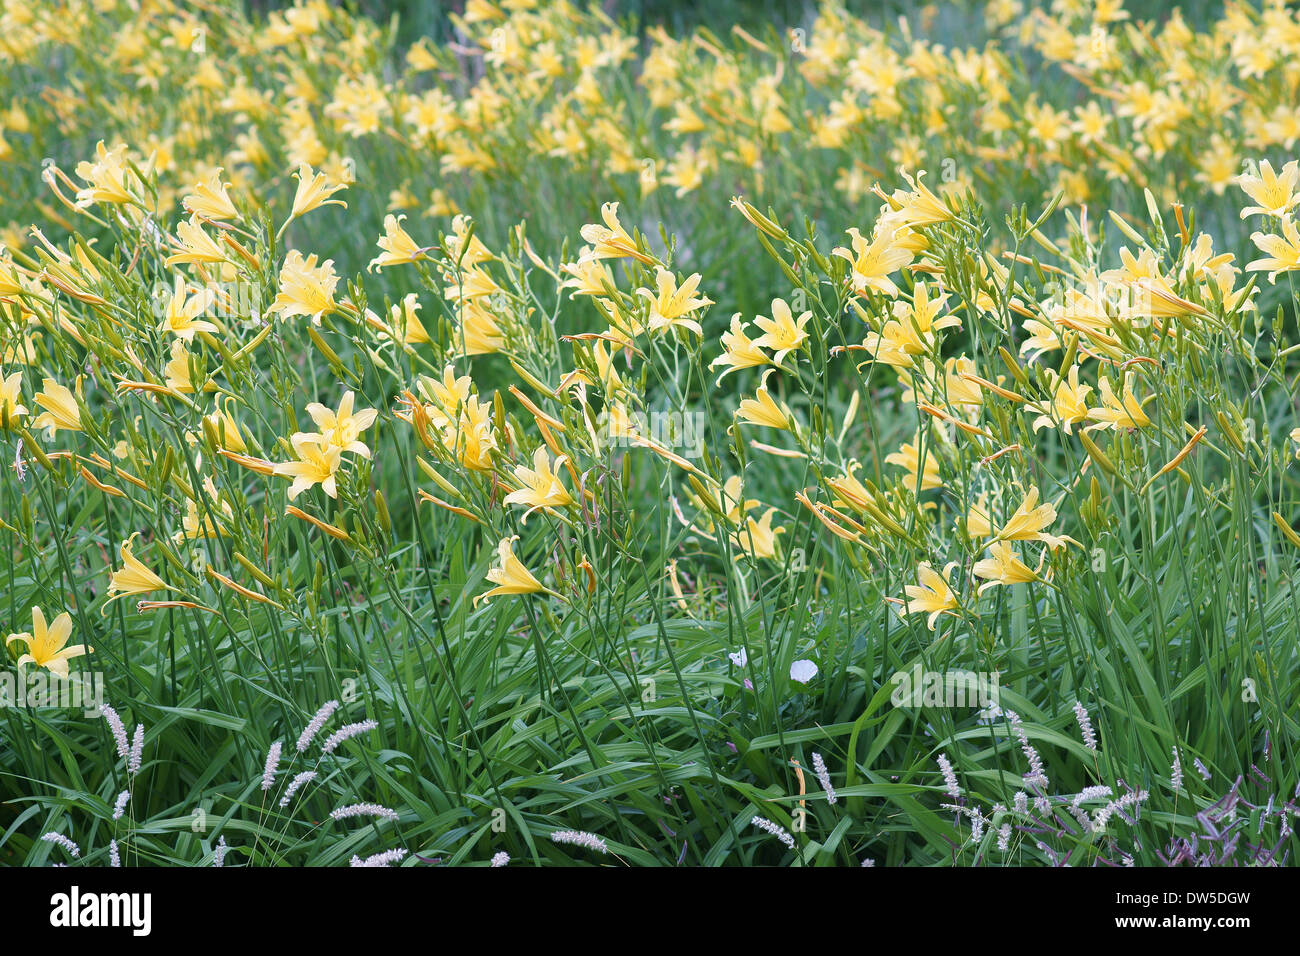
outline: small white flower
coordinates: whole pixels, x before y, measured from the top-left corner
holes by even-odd
[[[790,678],[795,681],[802,684],[806,684],[818,674],[818,667],[813,661],[805,659],[793,661],[790,670]]]
[[[732,664],[739,668],[744,668],[747,664],[747,653],[746,649],[742,647],[737,653],[729,653],[728,657]]]

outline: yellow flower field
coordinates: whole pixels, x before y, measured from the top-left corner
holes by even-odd
[[[315,0],[252,16],[230,0],[6,0],[0,10],[0,626],[0,862],[106,865],[1282,865],[1294,859],[1300,748],[1300,405],[1300,10],[1275,2],[1132,11],[1116,0],[927,5],[899,19],[824,2],[798,21],[675,30],[562,0],[468,0],[437,35],[408,40],[394,26]]]

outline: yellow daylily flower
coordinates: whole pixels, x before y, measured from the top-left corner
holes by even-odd
[[[926,451],[923,472],[918,477],[918,470],[920,466],[920,438],[919,434],[909,443],[904,443],[899,450],[885,457],[885,462],[904,468],[908,472],[906,484],[909,490],[916,492],[940,488],[944,484],[939,471],[939,463],[932,441]]]
[[[1038,504],[1039,490],[1035,487],[1031,487],[1023,501],[1016,511],[996,533],[997,539],[1001,541],[1042,541],[1052,548],[1062,547],[1067,543],[1079,544],[1068,536],[1056,536],[1047,533],[1044,529],[1054,523],[1057,517],[1056,508],[1050,503]]]
[[[457,377],[453,365],[446,365],[441,380],[426,376],[421,376],[418,384],[423,395],[437,407],[428,412],[430,418],[435,427],[441,428],[450,422],[452,417],[457,415],[459,408],[470,396],[473,383],[469,375]]]
[[[28,650],[17,659],[16,666],[20,672],[26,664],[33,664],[46,669],[66,679],[68,675],[68,661],[94,650],[85,645],[66,646],[73,629],[71,617],[67,612],[60,613],[48,626],[41,608],[33,606],[32,611],[32,632],[12,633],[6,637],[6,646],[16,641],[23,641]]]
[[[120,550],[123,567],[111,573],[108,591],[108,600],[103,607],[119,597],[148,593],[160,590],[174,590],[132,553],[132,545],[140,533],[136,532],[126,541],[122,543]]]
[[[591,245],[590,257],[595,259],[632,257],[648,265],[655,262],[654,258],[641,251],[634,240],[621,224],[617,216],[619,203],[604,203],[600,211],[605,225],[593,224],[584,225],[580,231],[583,240]]]
[[[76,204],[81,209],[97,203],[124,204],[133,201],[130,189],[136,179],[126,163],[126,144],[121,144],[108,151],[102,140],[96,145],[96,162],[81,161],[76,168],[77,175],[92,185],[77,191]]]
[[[1048,381],[1055,381],[1053,397],[1050,403],[1034,403],[1027,406],[1030,410],[1040,413],[1033,423],[1034,430],[1052,426],[1059,420],[1065,433],[1071,435],[1073,425],[1086,421],[1088,417],[1087,399],[1092,391],[1092,386],[1079,383],[1079,365],[1072,365],[1066,379],[1060,379],[1054,370],[1047,370]]]
[[[186,211],[210,220],[221,221],[237,218],[238,212],[227,192],[228,183],[222,183],[220,177],[222,169],[217,167],[205,181],[195,184],[193,192],[183,197],[182,204]]]
[[[900,612],[903,616],[916,613],[928,613],[927,628],[933,632],[939,615],[946,613],[951,613],[959,607],[955,593],[950,586],[949,576],[953,568],[957,566],[957,562],[951,562],[940,572],[935,571],[929,562],[923,562],[918,565],[917,573],[919,584],[905,586],[905,593],[908,599],[904,609]]]
[[[1103,405],[1088,410],[1088,417],[1098,423],[1097,428],[1139,428],[1148,426],[1152,423],[1143,410],[1142,405],[1133,394],[1130,378],[1126,375],[1122,385],[1122,395],[1117,397],[1108,378],[1101,378],[1099,385],[1099,397]]]
[[[237,422],[229,410],[229,403],[234,400],[228,397],[225,408],[219,406],[212,414],[204,417],[213,425],[215,433],[219,436],[220,446],[229,451],[239,454],[247,453],[249,449],[242,435]]]
[[[1262,252],[1267,253],[1266,257],[1250,262],[1246,267],[1247,272],[1266,271],[1270,282],[1275,282],[1278,273],[1300,270],[1300,231],[1293,219],[1287,217],[1282,219],[1283,236],[1279,236],[1257,232],[1252,234],[1251,239]]]
[[[214,290],[206,288],[198,291],[191,295],[187,294],[183,277],[177,275],[174,289],[166,306],[163,320],[157,330],[164,332],[169,332],[188,342],[199,332],[218,332],[216,324],[200,318],[212,305],[216,297]]]
[[[1285,164],[1280,175],[1275,173],[1269,161],[1265,159],[1259,163],[1260,176],[1244,174],[1239,177],[1238,185],[1256,204],[1242,209],[1240,216],[1244,219],[1252,215],[1263,215],[1286,218],[1292,208],[1300,203],[1300,193],[1296,190],[1300,181],[1300,162],[1293,160]]]
[[[651,304],[648,328],[653,331],[679,326],[689,329],[698,335],[703,333],[700,324],[687,316],[699,309],[712,304],[713,300],[703,297],[694,297],[701,278],[699,273],[692,274],[678,285],[676,277],[669,270],[659,267],[656,272],[657,293],[645,288],[637,289],[637,294],[647,298]]]
[[[186,348],[185,340],[180,337],[172,341],[171,352],[171,357],[164,369],[165,384],[169,388],[180,393],[191,393],[195,391],[190,373],[189,354]]]
[[[427,257],[424,251],[405,230],[400,224],[406,215],[396,216],[390,214],[385,217],[384,223],[385,235],[378,240],[377,244],[382,251],[380,255],[371,261],[367,268],[369,272],[376,268],[381,269],[395,265],[412,263]]]
[[[462,465],[472,470],[486,472],[492,470],[492,454],[497,448],[496,439],[492,432],[489,409],[486,405],[481,404],[476,396],[470,396],[459,410],[455,419],[445,426],[441,438],[444,448],[456,457]]]
[[[209,263],[223,263],[226,259],[226,253],[215,241],[203,231],[198,215],[191,215],[190,219],[177,225],[177,244],[179,251],[165,258],[164,265],[169,268],[178,263],[200,264]]]
[[[46,377],[43,381],[43,391],[37,393],[35,397],[36,404],[45,410],[33,420],[33,428],[45,428],[47,437],[52,437],[58,430],[83,431],[80,415],[80,410],[73,392],[53,379]],[[76,384],[80,390],[80,378]]]
[[[432,340],[416,313],[422,308],[417,293],[409,293],[403,297],[401,304],[394,304],[390,310],[390,325],[395,337],[400,339],[404,345],[429,344]]]
[[[764,372],[754,398],[746,398],[741,401],[736,413],[737,417],[741,422],[786,430],[791,428],[791,412],[783,405],[779,405],[771,397],[766,386],[766,380],[773,370],[769,369]]]
[[[488,308],[476,300],[471,299],[464,302],[461,307],[461,321],[453,333],[452,346],[456,353],[468,356],[499,352],[505,345],[505,337],[496,317]]]
[[[467,215],[457,215],[453,218],[452,234],[445,237],[444,243],[449,253],[450,261],[458,264],[463,268],[470,268],[495,258],[477,235],[471,234],[470,229],[472,221]]]
[[[324,173],[316,173],[307,163],[301,163],[294,174],[298,181],[290,218],[295,219],[322,205],[329,204],[337,204],[346,207],[346,202],[330,198],[334,193],[347,188],[345,183],[330,185]]]
[[[526,523],[528,516],[538,509],[551,509],[572,505],[574,500],[563,484],[558,471],[568,458],[563,455],[557,456],[553,466],[543,444],[534,451],[532,469],[522,465],[514,467],[514,475],[524,486],[504,497],[504,503],[526,505],[528,509],[520,520]]]
[[[298,433],[290,438],[297,460],[275,464],[273,470],[275,475],[294,478],[288,492],[291,502],[302,492],[319,483],[330,498],[337,498],[336,475],[341,465],[342,449],[334,445],[325,444],[315,438]]]
[[[22,371],[13,373],[6,378],[0,381],[0,427],[10,427],[20,418],[28,414],[28,410],[20,401],[21,395]]]
[[[887,277],[892,273],[910,264],[914,256],[912,251],[894,242],[894,232],[887,230],[880,230],[869,240],[862,236],[859,230],[855,227],[846,231],[851,238],[852,252],[843,247],[834,248],[831,253],[850,262],[852,289],[860,295],[870,289],[880,292],[892,298],[900,295],[900,289]]]
[[[776,557],[776,536],[786,532],[784,527],[772,528],[772,522],[776,509],[770,507],[757,522],[752,516],[746,516],[744,527],[732,532],[731,537],[732,546],[738,550],[757,558],[770,559]]]
[[[974,576],[987,581],[977,589],[981,595],[988,589],[1001,585],[1005,586],[1042,580],[1038,573],[1029,567],[1022,561],[1008,542],[1000,541],[989,547],[990,556],[976,563],[972,569]]]
[[[763,352],[756,342],[748,337],[740,313],[735,313],[731,320],[730,331],[722,333],[721,342],[726,351],[710,363],[710,368],[719,365],[727,366],[715,382],[719,384],[726,375],[743,368],[760,367],[771,363],[770,357]]]
[[[306,409],[319,429],[320,433],[298,433],[292,438],[316,442],[321,445],[335,447],[344,452],[354,453],[368,459],[372,457],[369,448],[359,440],[360,435],[373,424],[379,412],[372,408],[354,410],[355,394],[350,389],[344,395],[336,412],[319,403],[308,404]]]
[[[559,597],[559,595],[542,585],[514,554],[512,544],[520,538],[516,535],[509,538],[504,538],[499,542],[497,552],[497,565],[487,572],[487,579],[497,586],[474,598],[473,605],[499,595],[516,595],[543,592]]]
[[[771,301],[772,317],[756,316],[755,323],[764,333],[752,343],[756,348],[770,348],[775,351],[774,362],[779,365],[790,352],[799,349],[809,336],[805,329],[812,316],[811,311],[804,311],[796,321],[789,305],[784,299],[776,298]]]
[[[291,250],[286,257],[280,273],[278,294],[268,311],[278,313],[285,318],[296,315],[309,315],[313,323],[319,325],[323,315],[334,311],[337,307],[332,295],[339,279],[333,268],[333,260],[327,260],[318,267],[316,253],[304,258],[298,250]]]

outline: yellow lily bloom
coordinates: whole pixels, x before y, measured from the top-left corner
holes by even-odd
[[[542,585],[513,553],[513,543],[518,540],[518,535],[508,538],[503,538],[499,543],[497,551],[497,566],[490,569],[487,573],[487,580],[498,586],[474,598],[473,605],[498,595],[514,595],[544,592],[559,596]]]
[[[417,293],[409,293],[403,297],[401,304],[394,304],[390,310],[390,325],[394,335],[406,345],[421,344],[429,344],[431,339],[417,314],[421,306]]]
[[[16,372],[0,381],[0,427],[8,427],[27,414],[29,410],[20,403],[21,394],[22,372]]]
[[[306,409],[320,430],[319,434],[299,433],[292,437],[338,448],[340,451],[354,453],[369,459],[371,454],[369,448],[359,440],[360,434],[372,425],[379,414],[374,408],[354,410],[355,394],[350,390],[344,395],[336,412],[319,403],[309,404]]]
[[[291,502],[303,491],[319,483],[330,498],[337,498],[336,474],[341,464],[342,451],[338,446],[324,444],[316,438],[299,433],[291,437],[291,443],[297,456],[296,460],[274,465],[273,473],[280,476],[294,478],[288,493]]]
[[[1240,216],[1244,219],[1252,215],[1264,215],[1282,218],[1287,216],[1292,208],[1300,203],[1300,195],[1297,191],[1297,186],[1300,182],[1300,162],[1293,160],[1285,164],[1280,175],[1275,173],[1269,161],[1264,160],[1259,163],[1260,177],[1244,174],[1238,178],[1239,187],[1257,204],[1242,209]]]
[[[1086,421],[1088,416],[1087,399],[1093,390],[1090,385],[1079,383],[1079,365],[1072,365],[1066,379],[1060,379],[1054,370],[1047,370],[1049,381],[1056,381],[1051,403],[1037,403],[1029,405],[1029,409],[1040,413],[1033,423],[1034,430],[1055,425],[1054,419],[1059,420],[1066,435],[1071,434],[1073,425]]]
[[[450,260],[454,263],[458,263],[464,268],[471,268],[483,262],[492,260],[496,257],[490,252],[477,235],[470,235],[471,219],[464,215],[456,215],[453,220],[452,235],[445,237],[445,245],[450,254]],[[468,245],[465,244],[468,236]]]
[[[726,375],[743,368],[760,367],[771,363],[771,359],[756,342],[748,337],[740,313],[735,313],[731,320],[730,331],[722,333],[721,342],[726,351],[710,363],[710,368],[719,364],[727,366],[715,382],[719,384]]]
[[[121,144],[109,151],[102,140],[96,146],[96,159],[94,163],[83,161],[76,166],[77,175],[92,185],[77,191],[76,204],[80,209],[98,203],[123,204],[133,201],[127,179],[134,181],[134,177],[126,162],[126,144]]]
[[[470,396],[458,412],[456,419],[445,426],[441,437],[444,448],[456,457],[462,465],[473,470],[485,472],[492,470],[492,452],[496,450],[497,443],[491,427],[488,407],[481,404],[476,396]]]
[[[790,411],[782,405],[778,405],[771,397],[766,387],[766,380],[773,370],[769,369],[764,373],[754,398],[746,398],[741,401],[736,414],[741,422],[786,430],[791,429]]]
[[[990,546],[990,556],[976,563],[972,569],[974,576],[987,581],[977,591],[981,595],[990,588],[1001,585],[1008,586],[1019,583],[1026,583],[1042,580],[1038,573],[1026,565],[1019,557],[1008,542],[1000,541]]]
[[[770,507],[757,522],[751,515],[746,517],[744,527],[732,532],[731,541],[734,548],[755,558],[771,559],[776,557],[776,536],[786,532],[784,527],[772,528],[772,522],[776,509]]]
[[[322,316],[338,308],[332,296],[339,278],[333,271],[333,260],[327,260],[318,267],[316,253],[304,258],[298,250],[291,250],[286,257],[280,273],[278,294],[267,312],[275,312],[286,318],[295,315],[309,315],[314,324],[319,325]]]
[[[468,375],[457,377],[453,365],[446,365],[441,380],[422,375],[419,380],[419,386],[421,393],[437,407],[427,413],[435,427],[443,427],[450,422],[452,417],[456,416],[461,405],[471,396],[472,379]]]
[[[811,318],[811,311],[804,311],[796,321],[789,305],[784,299],[776,298],[771,301],[772,318],[757,316],[754,322],[764,333],[752,343],[758,348],[769,348],[775,351],[774,362],[779,365],[789,353],[801,347],[808,337],[805,327]]]
[[[605,225],[593,224],[584,225],[580,231],[583,240],[593,246],[588,256],[595,259],[632,257],[646,264],[654,264],[654,258],[641,251],[636,243],[620,223],[617,215],[619,203],[604,203],[600,211]]]
[[[210,220],[220,221],[234,219],[239,215],[227,192],[228,183],[222,183],[220,177],[222,169],[217,167],[206,180],[195,185],[192,193],[183,197],[182,204],[186,211]]]
[[[45,410],[33,420],[33,427],[46,429],[47,438],[51,437],[59,430],[80,431],[84,430],[80,419],[80,409],[71,390],[50,378],[44,378],[43,383],[43,390],[35,395],[36,404]]]
[[[913,252],[894,242],[893,232],[880,230],[869,240],[862,236],[857,227],[846,230],[851,238],[852,252],[843,247],[834,248],[831,253],[850,262],[852,288],[860,295],[871,289],[892,297],[899,296],[900,290],[887,276],[913,262]]]
[[[1099,396],[1103,405],[1088,410],[1088,417],[1097,422],[1099,428],[1142,428],[1152,423],[1143,410],[1142,405],[1133,394],[1130,379],[1126,376],[1123,382],[1121,397],[1115,395],[1109,379],[1103,377],[1099,384]]]
[[[1057,536],[1049,534],[1043,530],[1056,521],[1057,515],[1055,507],[1049,503],[1038,504],[1039,490],[1032,486],[1021,504],[995,536],[1002,541],[1040,541],[1046,543],[1051,548],[1063,547],[1067,542],[1078,544],[1067,536]]]
[[[190,220],[177,224],[177,244],[180,250],[165,259],[164,264],[168,268],[177,263],[201,264],[206,263],[223,263],[226,259],[226,254],[216,242],[202,230],[198,215],[191,215]]]
[[[427,258],[423,250],[411,237],[400,224],[406,215],[396,216],[389,214],[384,219],[385,235],[378,240],[377,244],[382,251],[381,255],[372,260],[368,266],[368,271],[401,264],[408,264]]]
[[[462,321],[453,334],[453,349],[468,356],[498,352],[505,346],[505,338],[496,318],[487,308],[477,301],[468,299],[462,306],[461,317]]]
[[[178,338],[172,341],[171,352],[171,357],[164,369],[165,384],[169,388],[180,393],[191,393],[195,391],[190,373],[189,356],[184,339]]]
[[[908,600],[904,610],[900,612],[903,616],[915,613],[928,613],[927,628],[933,632],[938,617],[942,614],[953,612],[958,606],[958,602],[949,582],[949,575],[957,563],[951,562],[940,572],[935,571],[929,562],[922,562],[918,567],[917,572],[919,584],[904,586]]]
[[[32,632],[12,633],[6,637],[6,646],[16,641],[23,641],[28,650],[18,658],[16,665],[19,671],[28,663],[44,668],[66,679],[68,675],[68,661],[94,650],[84,645],[66,646],[73,629],[71,617],[67,612],[60,613],[48,627],[41,608],[33,606],[32,611]]]
[[[920,464],[920,455],[919,451],[920,439],[919,435],[910,443],[904,443],[899,450],[885,457],[885,463],[901,466],[908,472],[906,485],[909,489],[916,492],[935,489],[943,486],[943,481],[940,475],[938,458],[932,445],[926,449],[924,468],[918,479],[918,471]]]
[[[315,173],[310,165],[302,162],[294,175],[298,180],[291,214],[291,218],[295,219],[322,205],[329,204],[337,204],[346,207],[345,201],[328,198],[335,193],[347,187],[343,182],[330,186],[324,173]]]
[[[111,573],[108,591],[108,601],[105,606],[117,597],[148,593],[160,590],[174,590],[132,553],[132,545],[139,532],[135,532],[127,541],[122,543],[120,552],[124,567]]]
[[[572,505],[574,500],[563,484],[558,473],[561,466],[568,460],[564,455],[557,456],[553,466],[543,444],[534,451],[532,468],[521,465],[514,468],[514,476],[525,486],[504,497],[504,504],[516,504],[529,506],[521,520],[524,524],[530,514],[539,509],[550,509]]]
[[[648,328],[653,331],[679,325],[702,335],[702,330],[698,323],[688,317],[692,312],[714,303],[710,298],[694,296],[701,277],[699,273],[693,274],[679,284],[673,273],[659,266],[656,273],[657,293],[645,288],[637,289],[637,294],[647,298],[651,304]]]
[[[170,332],[187,342],[192,340],[195,334],[201,331],[213,333],[218,331],[216,325],[200,318],[212,305],[216,297],[215,292],[211,289],[203,289],[192,295],[187,295],[183,277],[177,276],[175,286],[165,310],[164,318],[158,329],[163,332]]]
[[[1245,267],[1247,272],[1266,271],[1270,282],[1275,282],[1278,273],[1300,270],[1300,230],[1291,218],[1287,217],[1282,219],[1283,236],[1279,236],[1257,232],[1252,234],[1251,239],[1260,250],[1267,254],[1265,258],[1254,260]]]
[[[227,399],[227,407],[223,408],[219,406],[212,414],[205,417],[213,426],[223,449],[239,454],[247,453],[249,449],[242,435],[237,422],[228,409],[229,403],[232,399]]]

